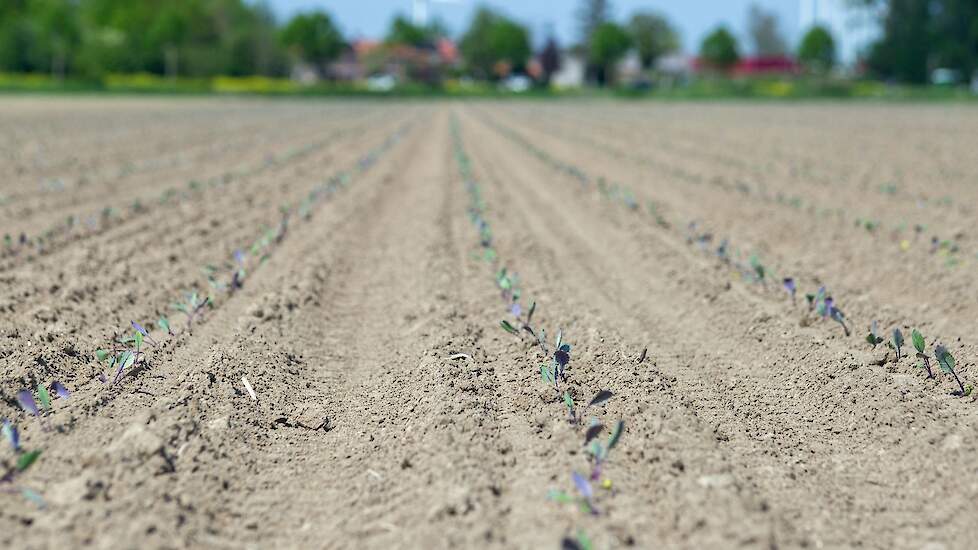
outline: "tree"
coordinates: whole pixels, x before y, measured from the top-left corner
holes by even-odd
[[[624,28],[614,23],[604,23],[596,29],[592,37],[589,59],[590,63],[597,68],[597,81],[600,86],[613,81],[615,65],[627,52],[631,45],[631,38]]]
[[[755,55],[765,57],[784,56],[788,49],[787,44],[780,31],[776,13],[765,11],[755,4],[751,4],[748,14],[748,27],[754,50]]]
[[[577,14],[580,36],[580,44],[585,49],[589,48],[592,42],[592,38],[597,29],[610,20],[611,14],[611,5],[609,0],[583,0],[578,10]]]
[[[439,36],[445,34],[443,29],[436,23],[426,26],[415,25],[404,17],[399,14],[392,22],[384,42],[390,45],[407,45],[415,47],[422,47],[431,46]]]
[[[629,32],[637,50],[643,67],[648,69],[654,66],[656,60],[664,55],[678,50],[680,45],[678,34],[666,18],[659,14],[648,12],[641,12],[633,15],[629,23]]]
[[[540,54],[540,62],[542,70],[543,84],[548,87],[554,75],[560,70],[561,66],[560,48],[555,38],[552,35],[547,41],[546,45]]]
[[[522,72],[531,53],[529,30],[513,21],[486,8],[480,8],[474,17],[460,44],[460,50],[470,70],[484,78],[491,78],[498,73],[497,68],[503,66]]]
[[[700,50],[700,56],[703,62],[713,68],[725,71],[730,69],[736,64],[740,57],[736,39],[729,30],[721,26],[708,35],[703,41]]]
[[[339,56],[345,45],[343,36],[333,23],[328,14],[320,11],[300,14],[293,17],[281,32],[280,41],[297,57],[308,63],[321,67]]]
[[[823,26],[816,25],[807,31],[800,43],[798,51],[798,59],[806,68],[818,72],[828,71],[834,66],[836,58],[836,48],[834,40],[829,30]]]
[[[973,0],[850,0],[853,4],[877,8],[881,18],[882,36],[870,49],[868,61],[871,71],[878,76],[911,83],[927,83],[930,70],[941,67],[956,70],[964,77],[973,75],[978,67],[978,4]]]

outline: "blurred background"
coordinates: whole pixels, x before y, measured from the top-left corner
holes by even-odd
[[[0,5],[0,91],[75,91],[79,90],[178,93],[495,95],[502,94],[576,95],[656,95],[670,97],[713,97],[732,96],[815,97],[879,96],[970,97],[978,93],[978,0],[705,0],[565,0],[561,1],[461,0],[1,0]]]

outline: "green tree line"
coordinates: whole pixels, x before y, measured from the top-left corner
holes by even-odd
[[[146,72],[164,75],[197,77],[215,75],[283,75],[287,70],[290,50],[307,56],[336,55],[338,44],[324,44],[323,28],[335,29],[330,22],[299,17],[280,29],[267,5],[234,0],[4,0],[0,4],[0,72],[48,73],[58,76],[98,77],[104,74]],[[302,27],[312,24],[312,41]],[[337,31],[331,39],[342,43]]]

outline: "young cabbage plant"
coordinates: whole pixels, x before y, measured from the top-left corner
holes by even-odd
[[[26,499],[35,503],[40,509],[46,505],[40,495],[35,491],[17,483],[19,477],[33,465],[42,453],[38,450],[26,451],[20,447],[18,434],[15,427],[9,426],[5,421],[4,428],[4,433],[14,448],[15,456],[13,460],[5,459],[1,462],[3,474],[0,478],[0,491],[22,495]]]
[[[878,324],[876,320],[873,320],[871,324],[870,331],[865,340],[874,348],[885,340],[878,335]]]
[[[591,481],[597,482],[601,480],[603,468],[609,456],[610,451],[616,447],[621,437],[624,427],[624,420],[619,420],[615,426],[606,444],[603,446],[597,437],[601,430],[595,428],[601,424],[592,424],[585,436],[585,446],[590,457],[591,464],[592,468],[590,477]]]
[[[951,374],[960,387],[960,395],[965,396],[970,395],[971,389],[970,384],[967,389],[955,371],[956,362],[952,354],[942,345],[938,345],[935,349],[935,357],[942,371],[946,373]]]
[[[548,499],[556,502],[565,503],[577,503],[583,512],[593,515],[600,514],[594,504],[594,494],[593,489],[588,479],[575,471],[572,471],[571,475],[578,496],[576,498],[567,493],[562,491],[552,490],[548,495]]]
[[[794,278],[783,278],[783,286],[786,291],[791,297],[793,305],[796,302],[796,295],[797,287]]]
[[[925,352],[925,340],[921,333],[917,329],[913,329],[911,336],[914,347],[917,351],[916,357],[923,362],[918,365],[925,369],[928,375],[928,378],[934,378],[929,356]]]
[[[899,328],[895,328],[892,333],[892,337],[890,345],[896,352],[896,361],[900,360],[902,356],[902,348],[904,344],[904,338],[902,333]]]
[[[211,299],[208,297],[202,299],[197,292],[187,292],[183,301],[177,302],[171,305],[174,309],[184,314],[187,318],[187,331],[192,333],[193,322],[201,315],[205,307],[211,304]]]

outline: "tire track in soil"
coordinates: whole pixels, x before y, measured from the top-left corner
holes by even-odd
[[[675,393],[691,413],[717,428],[717,438],[732,457],[737,481],[749,484],[780,517],[778,539],[789,544],[850,544],[854,541],[872,545],[885,541],[902,546],[941,541],[953,545],[967,530],[967,521],[924,512],[940,508],[942,493],[962,507],[978,487],[962,491],[954,480],[968,477],[968,439],[962,435],[977,425],[974,413],[962,400],[931,395],[919,383],[897,383],[878,367],[867,367],[865,354],[851,352],[845,341],[818,338],[814,351],[809,344],[816,330],[793,326],[758,297],[738,287],[731,293],[720,272],[710,277],[708,263],[646,225],[607,220],[607,214],[622,216],[621,210],[606,208],[599,224],[613,227],[612,232],[581,222],[603,208],[579,208],[570,200],[562,202],[563,215],[576,218],[578,226],[555,230],[551,242],[573,242],[568,249],[606,250],[587,236],[601,234],[616,244],[615,253],[603,255],[601,263],[612,275],[595,275],[592,285],[621,285],[610,294],[635,299],[635,309],[621,308],[617,316],[624,320],[632,315],[655,334],[686,343],[689,360],[659,365],[676,377]],[[552,183],[551,170],[536,177],[514,173],[530,212],[547,211],[541,188]],[[948,480],[935,471],[919,469],[921,451],[936,441],[952,452],[940,455],[936,470],[955,472]],[[634,273],[622,258],[632,259],[643,274],[641,281],[614,280],[616,275]],[[519,150],[507,142],[497,148],[510,167]],[[738,349],[737,357],[723,356],[700,350],[707,341],[716,349]],[[548,196],[557,196],[576,183],[567,180]],[[648,311],[672,311],[667,319],[654,319]],[[488,153],[498,135],[479,141]],[[704,312],[694,304],[714,309],[710,320],[703,322]],[[651,299],[633,298],[648,294],[647,285],[657,285]],[[955,429],[927,429],[930,422]],[[561,227],[560,220],[551,220],[546,227]],[[916,416],[930,417],[922,424]],[[661,284],[676,279],[676,285]]]

